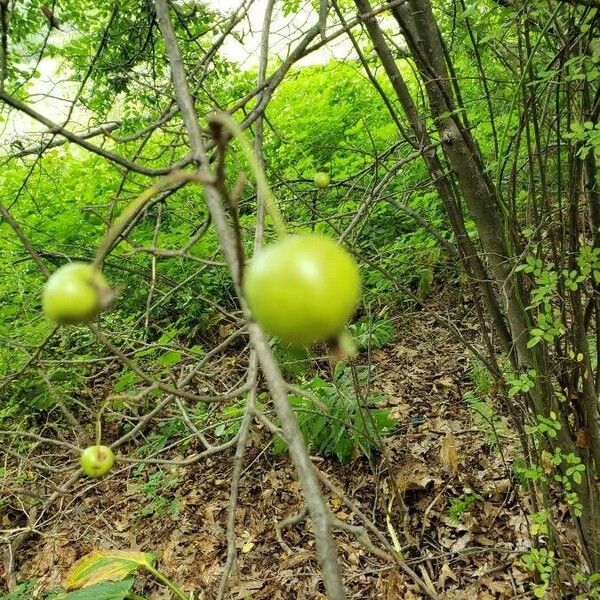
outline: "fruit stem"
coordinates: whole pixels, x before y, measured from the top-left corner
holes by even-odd
[[[268,183],[263,170],[258,161],[251,145],[248,141],[241,127],[229,114],[220,112],[212,116],[211,119],[225,127],[228,131],[239,143],[254,175],[258,190],[262,193],[267,211],[272,220],[278,237],[285,237],[287,234],[287,228],[285,222],[277,204],[275,197]]]
[[[110,402],[110,397],[103,402],[103,403],[99,409],[96,418],[96,425],[95,429],[96,433],[96,444],[98,447],[101,443],[102,423],[102,416],[104,411]]]
[[[157,569],[148,565],[144,565],[147,570],[152,574],[154,578],[167,587],[175,596],[181,600],[190,600],[180,589],[177,585],[170,580],[170,579]]]

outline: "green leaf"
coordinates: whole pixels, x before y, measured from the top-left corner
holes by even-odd
[[[79,590],[70,592],[58,598],[57,600],[124,600],[130,592],[134,582],[133,577],[122,581],[114,582],[107,582],[101,583]]]
[[[63,586],[67,591],[88,587],[101,582],[120,581],[140,568],[152,568],[155,560],[153,554],[133,551],[126,551],[109,550],[105,551],[95,551],[87,555],[75,563],[64,581]]]
[[[124,371],[126,372],[122,373],[114,385],[114,392],[122,392],[131,389],[138,380],[138,376],[133,372],[129,371]]]
[[[182,358],[181,353],[176,351],[167,351],[164,355],[160,357],[158,362],[162,365],[167,367],[172,366],[180,362]]]

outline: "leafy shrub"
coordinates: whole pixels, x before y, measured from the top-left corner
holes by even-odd
[[[395,333],[395,327],[393,321],[386,315],[382,313],[375,320],[372,315],[368,315],[360,319],[349,327],[359,348],[367,348],[376,349],[381,348],[389,344],[393,340]]]
[[[349,367],[338,365],[332,382],[328,382],[317,376],[303,386],[308,396],[296,395],[290,396],[290,402],[294,409],[304,438],[311,451],[326,456],[332,455],[342,462],[348,462],[358,453],[370,458],[382,437],[388,434],[396,423],[387,409],[372,408],[384,400],[384,395],[374,393],[363,399],[355,388],[352,371]],[[363,387],[367,382],[370,371],[366,368],[357,368],[356,372],[359,386]],[[285,442],[278,437],[275,441],[275,452],[283,452],[286,447]]]

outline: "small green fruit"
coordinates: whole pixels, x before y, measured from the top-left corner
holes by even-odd
[[[115,458],[113,451],[109,447],[102,445],[97,445],[85,448],[80,457],[80,465],[83,471],[88,477],[95,478],[101,478],[109,472],[114,464]]]
[[[325,172],[317,172],[314,177],[314,184],[318,187],[322,189],[327,188],[330,183],[330,175]]]
[[[289,236],[258,252],[247,267],[244,279],[244,293],[254,319],[269,333],[288,343],[296,345],[309,344],[330,339],[339,333],[356,308],[361,294],[360,276],[357,264],[349,253],[333,240],[317,233]]]
[[[43,291],[42,302],[43,311],[50,320],[58,324],[73,324],[84,323],[96,317],[104,307],[102,299],[109,289],[107,282],[101,273],[93,268],[91,264],[73,262],[65,265],[52,274],[46,283]]]

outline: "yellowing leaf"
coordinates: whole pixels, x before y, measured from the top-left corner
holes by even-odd
[[[242,550],[242,553],[247,553],[251,551],[254,547],[255,544],[253,542],[249,541],[243,545],[241,552]]]
[[[63,584],[66,591],[74,590],[109,581],[119,581],[140,568],[153,568],[154,558],[153,554],[131,551],[105,550],[107,551],[95,551],[87,555],[75,563],[67,575]]]

